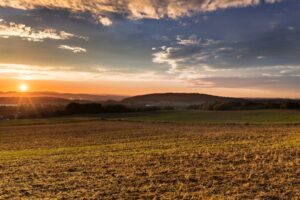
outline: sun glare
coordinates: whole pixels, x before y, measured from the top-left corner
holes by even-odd
[[[28,86],[25,84],[20,84],[19,87],[19,91],[22,92],[27,92],[28,90]]]

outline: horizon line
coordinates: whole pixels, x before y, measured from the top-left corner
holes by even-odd
[[[76,93],[68,92],[48,91],[31,91],[29,92],[25,92],[26,94],[43,93],[51,93],[59,95],[84,95],[103,96],[108,96],[127,97],[131,97],[148,95],[155,94],[198,94],[214,96],[221,97],[231,98],[235,98],[254,99],[286,99],[299,100],[300,98],[300,97],[290,98],[292,97],[262,97],[256,96],[258,97],[237,96],[225,96],[214,94],[195,92],[166,92],[146,93],[133,95],[113,94],[108,94],[102,93],[104,94],[96,93]],[[2,97],[1,94],[11,94],[15,93],[18,94],[23,92],[15,91],[0,91],[0,97]]]

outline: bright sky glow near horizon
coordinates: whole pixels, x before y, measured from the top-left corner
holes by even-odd
[[[47,0],[0,0],[0,91],[18,91],[21,82],[26,82],[30,91],[51,91],[60,92],[131,95],[159,92],[195,92],[226,96],[300,98],[300,0],[131,0]]]

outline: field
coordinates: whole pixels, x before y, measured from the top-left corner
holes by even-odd
[[[118,119],[132,121],[162,122],[191,123],[214,124],[218,123],[222,124],[226,123],[243,124],[247,123],[248,124],[291,124],[300,123],[300,110],[257,110],[235,111],[212,111],[178,110],[174,111],[163,111],[143,113],[119,114],[107,114],[102,116],[103,118],[114,119]]]
[[[106,115],[106,120],[100,120],[95,116],[83,118],[79,117],[42,120],[29,120],[5,122],[0,124],[0,199],[300,199],[300,157],[300,126],[296,110],[294,116],[290,113],[282,116],[289,116],[285,121],[277,121],[281,116],[274,116],[274,111],[265,111],[273,114],[257,115],[257,118],[236,112],[232,114],[232,118],[227,114],[227,119],[233,120],[224,120],[226,112],[209,114],[220,117],[213,118],[208,114],[207,119],[202,116],[179,115],[175,111],[165,113],[174,117],[167,118],[161,114],[134,116],[127,115],[121,116]]]
[[[300,110],[257,110],[235,111],[206,111],[184,110],[172,110],[170,111],[140,112],[132,113],[99,114],[95,115],[85,115],[61,117],[45,119],[26,119],[16,120],[0,121],[0,126],[32,125],[48,124],[59,123],[82,122],[93,121],[110,120],[121,121],[144,122],[168,122],[173,123],[196,124],[300,124]]]

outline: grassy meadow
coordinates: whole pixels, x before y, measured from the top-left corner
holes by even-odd
[[[32,120],[8,121],[0,123],[0,199],[299,199],[300,195],[300,156],[300,119],[298,111],[235,111],[225,112],[169,111],[153,113],[149,115],[143,114],[136,115],[130,114],[93,116]]]
[[[219,123],[221,124],[228,123],[241,124],[239,123],[256,124],[290,124],[300,123],[300,110],[265,110],[225,111],[213,111],[191,110],[175,110],[173,111],[162,111],[143,113],[116,114],[103,114],[102,117],[109,119],[116,119],[133,121],[162,122],[190,123],[205,123],[212,124]]]

